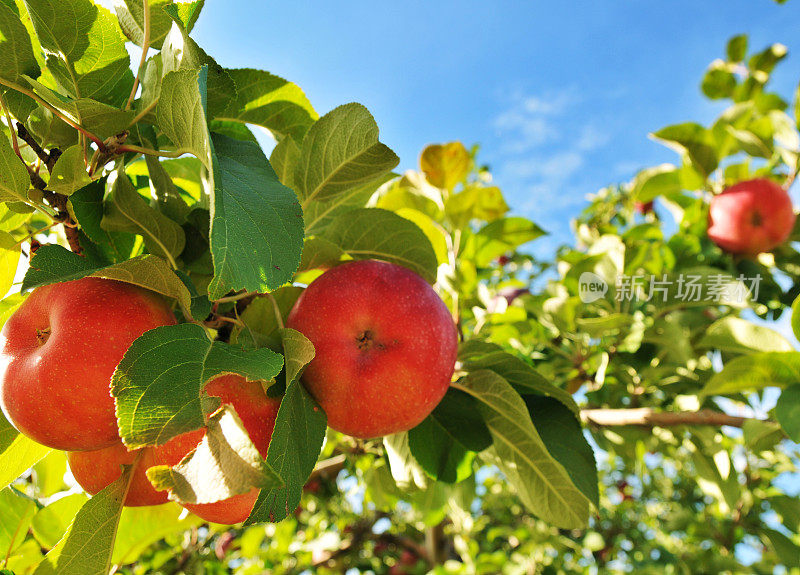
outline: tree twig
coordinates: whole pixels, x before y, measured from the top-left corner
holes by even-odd
[[[670,427],[685,425],[706,426],[727,426],[741,428],[750,418],[730,415],[708,409],[690,412],[663,412],[656,411],[651,408],[637,408],[635,409],[586,409],[581,411],[581,418],[586,423],[601,427],[623,426]]]

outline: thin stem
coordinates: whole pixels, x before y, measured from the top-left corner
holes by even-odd
[[[144,34],[142,46],[142,54],[136,76],[131,91],[124,109],[128,110],[133,102],[146,63],[146,59],[150,44],[150,17],[149,0],[143,0],[143,20]]]
[[[284,323],[280,309],[277,302],[271,293],[267,293],[266,295],[269,299],[272,304],[277,324],[280,329],[284,329]]]
[[[136,124],[144,118],[149,112],[153,110],[158,103],[158,99],[156,99],[136,115],[131,121],[128,126],[129,129]]]
[[[3,95],[0,92],[0,108],[5,116],[7,124],[11,133],[12,146],[15,153],[23,162],[30,173],[30,168],[21,155],[17,134],[13,124],[11,116]]]
[[[213,301],[218,304],[225,303],[235,302],[250,296],[252,293],[245,291],[240,293],[230,296],[223,297]]]
[[[53,221],[50,225],[35,231],[29,234],[17,242],[12,246],[12,249],[35,237],[36,236],[45,232],[62,223],[61,221]]]
[[[58,117],[63,121],[93,141],[101,150],[105,150],[105,145],[101,139],[81,126],[76,122],[64,114],[32,91],[13,82],[0,78],[0,84],[17,91],[31,98]]]
[[[189,152],[180,149],[178,150],[156,150],[133,145],[124,145],[117,148],[117,153],[127,153],[125,152],[139,153],[145,155],[166,157],[173,158],[177,158]]]

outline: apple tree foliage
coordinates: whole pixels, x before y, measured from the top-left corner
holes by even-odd
[[[535,258],[518,249],[546,233],[536,223],[514,214],[474,150],[456,142],[426,147],[415,170],[397,175],[398,157],[380,140],[378,126],[364,105],[349,102],[320,116],[299,86],[263,70],[223,68],[189,36],[204,2],[124,0],[113,13],[87,0],[0,0],[0,293],[0,323],[38,286],[91,276],[133,283],[171,298],[181,323],[147,332],[130,347],[111,381],[121,438],[131,447],[155,445],[202,426],[217,406],[201,392],[206,381],[223,372],[270,381],[269,393],[283,398],[266,462],[229,461],[190,478],[209,501],[261,487],[254,511],[240,530],[204,524],[175,505],[123,509],[129,472],[91,499],[65,482],[65,455],[31,442],[0,417],[0,568],[16,573],[175,573],[340,572],[348,568],[399,573],[479,573],[633,569],[638,572],[769,572],[800,567],[800,515],[796,442],[800,441],[800,351],[763,321],[792,316],[794,333],[800,336],[800,312],[791,315],[800,277],[800,255],[791,242],[757,258],[734,258],[713,245],[705,235],[708,199],[732,183],[762,175],[789,187],[800,167],[800,108],[766,87],[773,69],[787,54],[780,44],[752,53],[745,36],[734,37],[703,78],[702,93],[727,105],[711,126],[689,123],[670,126],[651,135],[677,152],[675,162],[642,170],[631,182],[602,190],[575,222],[576,244],[562,247],[551,261]],[[434,285],[457,318],[462,342],[454,381],[443,401],[422,424],[405,433],[368,442],[327,431],[325,415],[302,386],[302,370],[315,355],[311,342],[282,323],[304,286],[329,267],[347,259],[380,259],[411,268]],[[684,274],[740,292],[744,278],[761,277],[759,290],[746,299],[722,298],[686,301],[673,288]],[[619,276],[674,280],[658,297],[617,298]],[[579,277],[588,272],[608,285],[605,296],[585,304]],[[253,131],[266,130],[276,142],[268,156]],[[774,409],[762,414],[762,401],[779,393]]]

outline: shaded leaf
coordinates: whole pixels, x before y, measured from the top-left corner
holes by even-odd
[[[120,170],[106,199],[104,216],[101,222],[101,227],[110,232],[131,232],[142,236],[149,252],[168,258],[175,258],[183,251],[185,244],[185,235],[183,230],[178,224],[150,206],[134,187],[125,173]]]
[[[562,528],[582,528],[589,523],[590,501],[573,483],[565,468],[551,455],[532,422],[524,402],[510,384],[494,372],[486,370],[480,370],[472,373],[453,385],[475,397],[480,403],[480,410],[493,438],[497,459],[496,463],[525,505],[545,521]]]
[[[176,465],[171,467],[159,465],[149,468],[146,473],[156,490],[169,490],[170,499],[183,503],[200,504],[217,502],[248,492],[254,487],[266,489],[282,486],[282,480],[262,458],[232,406],[225,405],[208,419],[205,435],[198,446]]]
[[[196,324],[186,323],[177,325],[160,327],[147,332],[137,339],[126,352],[112,378],[112,394],[115,400],[121,438],[128,447],[134,449],[149,445],[162,444],[177,435],[202,427],[205,422],[204,412],[219,406],[201,393],[205,383],[217,375],[228,373],[238,373],[252,380],[271,380],[279,373],[283,363],[281,356],[265,348],[248,351],[220,341],[211,341],[204,328]]]

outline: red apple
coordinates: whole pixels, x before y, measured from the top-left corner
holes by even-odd
[[[136,466],[125,502],[125,506],[145,506],[162,504],[168,502],[168,492],[155,490],[146,475],[146,470],[155,465],[175,465],[200,443],[204,434],[204,430],[196,430],[175,437],[165,444],[160,446],[130,451],[121,442],[101,450],[68,452],[67,456],[69,467],[75,479],[87,493],[94,495],[120,477],[123,465],[132,465],[141,450],[141,456]]]
[[[109,390],[111,377],[117,365],[132,342],[145,332],[158,326],[175,324],[175,318],[166,302],[157,294],[126,283],[96,278],[85,278],[68,282],[49,285],[35,289],[8,320],[0,333],[0,404],[6,417],[19,431],[41,444],[60,450],[92,450],[111,446],[119,441],[113,400]]]
[[[652,200],[647,202],[640,202],[638,201],[634,202],[634,207],[637,212],[642,215],[645,215],[653,211],[654,203]]]
[[[208,395],[220,397],[222,403],[232,405],[242,421],[251,439],[262,456],[266,455],[281,399],[267,397],[260,382],[247,380],[240,375],[224,375],[209,381],[205,389]],[[167,502],[167,492],[155,490],[145,475],[148,468],[157,465],[175,465],[200,443],[205,431],[200,429],[177,436],[164,445],[145,448],[135,470],[125,503],[126,506],[156,505]],[[69,465],[75,479],[89,494],[94,494],[121,476],[122,464],[132,464],[138,452],[127,450],[121,443],[109,448],[90,452],[74,452],[68,454]],[[251,492],[213,503],[205,504],[188,504],[184,506],[207,521],[230,524],[238,523],[246,519],[252,509],[259,491],[254,488]]]
[[[417,274],[403,267],[380,261],[357,261],[343,264],[326,272],[310,284],[297,301],[288,318],[287,325],[303,333],[315,346],[315,356],[303,374],[304,384],[326,413],[331,428],[355,437],[371,438],[409,430],[426,418],[446,393],[452,377],[457,351],[457,331],[447,307],[428,283]]]
[[[771,250],[787,240],[792,231],[795,221],[795,215],[789,194],[781,186],[767,179],[754,179],[736,184],[712,199],[709,211],[708,237],[725,251],[737,254],[754,255]]]

